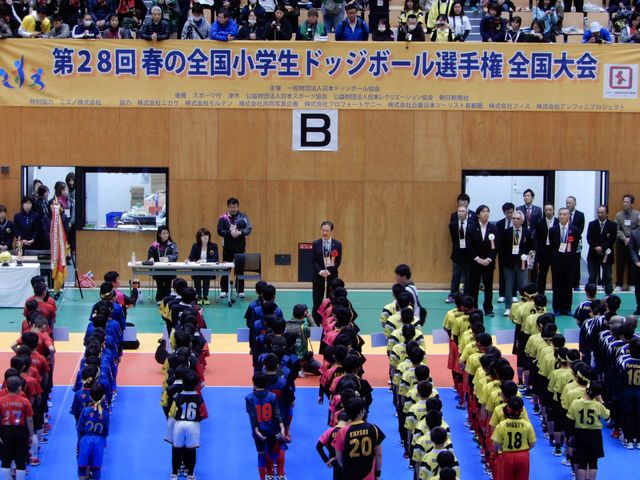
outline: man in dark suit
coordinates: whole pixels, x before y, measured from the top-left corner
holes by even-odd
[[[589,223],[587,231],[587,240],[589,247],[587,262],[589,274],[588,282],[597,284],[599,274],[602,267],[602,282],[607,296],[613,293],[612,274],[612,266],[614,263],[614,246],[617,235],[617,224],[608,219],[608,207],[604,205],[600,205],[597,209],[597,219]]]
[[[527,283],[528,263],[528,258],[535,250],[535,246],[529,230],[524,225],[524,216],[522,212],[518,211],[513,214],[512,220],[513,222],[513,227],[508,228],[501,236],[499,251],[501,267],[504,271],[506,292],[516,291]],[[505,298],[505,309],[504,316],[509,316],[512,303],[512,299],[510,295]]]
[[[559,209],[559,224],[550,228],[549,235],[551,254],[552,285],[553,293],[553,297],[552,304],[555,315],[572,315],[572,279],[574,278],[575,258],[580,255],[577,251],[579,242],[578,231],[576,227],[570,224],[570,211],[566,208]]]
[[[507,229],[512,227],[512,219],[515,208],[514,204],[510,202],[507,202],[502,205],[502,209],[504,216],[504,218],[495,223],[498,230],[498,246],[501,242],[501,239]],[[499,293],[498,303],[504,303],[507,296],[505,293],[505,282],[503,264],[503,260],[499,249],[498,253]],[[518,296],[515,290],[507,294],[513,298]]]
[[[531,233],[531,235],[535,237],[535,228],[542,219],[543,215],[542,209],[540,207],[533,205],[533,203],[535,196],[534,192],[530,189],[526,189],[523,194],[524,204],[517,207],[517,210],[522,212],[524,216],[524,225]]]
[[[570,218],[569,223],[576,228],[578,244],[577,253],[580,253],[582,249],[582,237],[585,226],[585,219],[584,214],[576,209],[576,198],[572,196],[568,196],[566,200],[566,206],[569,211]],[[574,256],[574,269],[573,273],[574,275],[571,283],[573,287],[574,291],[579,291],[579,287],[581,275],[580,272],[580,265],[581,255]]]
[[[640,229],[630,230],[629,242],[628,246],[631,259],[633,265],[635,286],[635,292],[636,308],[633,315],[640,315]]]
[[[474,222],[478,222],[477,221],[476,215],[474,211],[469,210],[470,199],[469,195],[465,193],[462,193],[457,196],[457,201],[458,207],[462,206],[468,209],[468,213],[469,219]],[[457,218],[457,210],[451,213],[450,219],[450,223],[456,222]]]
[[[553,204],[548,203],[544,205],[544,216],[537,224],[535,232],[536,250],[536,261],[538,272],[537,279],[538,293],[545,294],[548,273],[552,256],[552,252],[550,244],[549,231],[552,227],[558,225],[558,219],[554,216],[555,210]]]
[[[449,224],[449,230],[452,243],[452,251],[450,257],[452,261],[452,276],[449,295],[446,301],[448,303],[453,303],[454,297],[459,291],[459,286],[462,281],[466,285],[469,280],[469,268],[471,260],[469,252],[469,234],[473,230],[474,222],[470,221],[467,208],[463,206],[459,206],[457,210],[457,219]]]
[[[334,227],[333,223],[329,221],[324,221],[321,225],[321,238],[314,241],[312,249],[312,262],[313,274],[312,278],[313,292],[313,309],[312,313],[317,324],[320,324],[321,318],[317,311],[326,295],[330,294],[328,286],[333,279],[338,278],[338,270],[341,263],[342,255],[342,243],[332,238],[332,234]]]
[[[489,217],[490,211],[488,206],[484,205],[480,205],[476,210],[478,221],[474,226],[469,238],[470,257],[472,261],[470,269],[470,279],[468,287],[465,284],[465,294],[473,297],[478,305],[478,300],[480,281],[482,280],[484,287],[484,299],[483,308],[485,316],[494,317],[492,299],[493,291],[493,279],[496,259],[498,250],[497,236],[498,232],[497,227],[493,224],[489,223]]]

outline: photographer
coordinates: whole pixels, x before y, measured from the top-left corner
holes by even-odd
[[[288,20],[286,20],[284,7],[278,6],[275,10],[275,16],[267,29],[266,36],[268,40],[291,40],[292,36],[292,27]]]
[[[317,10],[312,8],[308,12],[306,21],[301,25],[299,27],[296,33],[296,40],[313,41],[316,36],[321,37],[327,37],[327,33],[323,23],[319,22],[318,19],[319,15]]]
[[[589,30],[585,31],[582,41],[582,43],[590,43],[605,44],[612,43],[612,38],[610,32],[605,28],[599,23],[599,22],[595,21],[590,24]]]
[[[407,15],[406,24],[398,29],[398,42],[425,42],[426,40],[424,31],[421,25],[418,24],[418,19],[416,15],[411,14]]]
[[[241,27],[238,34],[238,40],[266,40],[265,30],[263,26],[258,23],[257,15],[253,10],[249,14],[247,24]]]
[[[198,3],[194,3],[191,11],[192,13],[187,20],[182,30],[181,39],[196,40],[201,40],[208,39],[209,36],[210,26],[206,19],[203,15],[204,9],[202,5]]]
[[[102,38],[99,30],[93,21],[91,14],[87,12],[83,17],[82,21],[73,28],[72,34],[72,38],[77,39],[91,39]]]
[[[19,35],[24,38],[40,38],[49,33],[51,28],[51,24],[49,20],[46,16],[46,11],[45,7],[39,6],[36,11],[32,12],[31,14],[24,17],[18,31]]]
[[[431,41],[440,43],[447,42],[454,42],[454,34],[447,21],[447,17],[442,14],[437,17],[435,28],[431,35]]]

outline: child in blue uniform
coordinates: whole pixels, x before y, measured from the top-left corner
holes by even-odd
[[[268,385],[268,378],[265,373],[259,372],[253,375],[254,391],[246,396],[246,410],[249,416],[252,432],[258,455],[258,469],[261,480],[265,480],[267,474],[272,477],[274,462],[280,456],[281,442],[284,437],[285,432],[276,395],[266,389]]]
[[[101,385],[97,384],[91,387],[91,399],[93,403],[91,406],[84,408],[80,416],[77,427],[79,438],[78,473],[79,480],[85,480],[90,477],[93,480],[100,480],[104,449],[106,444],[109,428],[110,415],[108,409],[103,408],[103,401],[105,397],[105,393],[104,389]]]

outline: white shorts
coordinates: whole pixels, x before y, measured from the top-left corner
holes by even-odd
[[[177,448],[198,448],[200,443],[200,423],[193,421],[176,421],[173,431],[173,446]]]
[[[173,439],[174,429],[176,421],[173,417],[168,417],[167,421],[165,437],[165,441],[169,443],[173,443]]]

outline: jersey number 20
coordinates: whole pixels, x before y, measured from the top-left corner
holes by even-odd
[[[370,437],[364,437],[361,439],[355,438],[350,440],[349,443],[351,447],[350,450],[350,458],[356,458],[362,456],[371,456],[373,449],[372,441]]]

